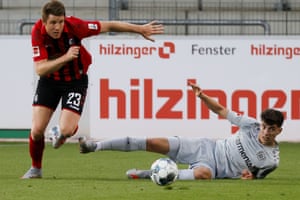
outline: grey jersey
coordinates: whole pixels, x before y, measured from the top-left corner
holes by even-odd
[[[229,111],[227,118],[231,123],[239,127],[239,132],[226,139],[216,141],[215,155],[216,163],[216,178],[240,178],[242,170],[249,169],[256,178],[263,178],[277,167],[279,163],[279,148],[277,144],[275,147],[268,147],[261,144],[258,140],[258,134],[260,130],[260,125],[258,121],[252,118],[245,116],[238,116],[234,111]]]

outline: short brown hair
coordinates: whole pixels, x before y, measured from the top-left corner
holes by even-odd
[[[55,0],[52,0],[44,5],[42,9],[42,18],[43,22],[46,22],[50,14],[57,16],[64,16],[66,15],[65,8],[64,4],[59,1]]]
[[[278,126],[279,127],[281,127],[283,123],[284,119],[283,113],[277,110],[273,109],[268,109],[264,110],[261,114],[261,120],[267,124],[270,125],[274,125],[274,124]]]

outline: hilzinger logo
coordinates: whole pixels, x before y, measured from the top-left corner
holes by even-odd
[[[157,88],[154,83],[155,79],[148,79],[130,78],[128,85],[124,88],[119,88],[111,87],[111,80],[106,78],[99,80],[99,114],[100,119],[110,119],[112,118],[110,110],[115,110],[117,119],[190,119],[210,119],[210,110],[202,103],[196,100],[196,97],[193,91],[189,88],[180,89]],[[218,102],[225,106],[231,107],[231,109],[241,114],[245,111],[247,111],[249,116],[256,118],[258,106],[258,101],[261,100],[261,107],[263,111],[266,108],[272,107],[283,110],[289,99],[291,107],[289,112],[286,110],[282,111],[287,118],[288,115],[291,120],[300,120],[300,90],[295,89],[290,91],[269,89],[264,91],[260,96],[251,90],[246,90],[238,89],[229,95],[223,90],[208,89],[203,91],[208,95],[217,99]],[[247,104],[246,108],[240,104],[240,100],[247,100]],[[177,108],[177,105],[181,104],[186,103],[184,110]],[[187,79],[187,81],[196,83],[196,79]],[[164,103],[161,103],[157,104],[158,101]]]
[[[170,42],[164,42],[164,46],[163,47],[159,47],[159,56],[162,58],[166,59],[170,58],[170,54],[173,53],[175,53],[175,47],[174,43]],[[170,50],[167,52],[165,51]]]
[[[276,44],[272,45],[269,46],[265,44],[261,44],[257,45],[251,44],[250,48],[250,52],[252,56],[282,56],[286,58],[287,59],[293,59],[295,55],[296,56],[299,56],[300,54],[300,48],[298,47],[289,47],[277,46]]]
[[[152,47],[154,46],[149,47],[143,46],[145,47],[137,46],[128,46],[125,44],[119,45],[109,44],[105,45],[101,44],[99,46],[99,54],[102,55],[112,55],[127,56],[129,55],[134,57],[132,58],[138,59],[142,57],[143,56],[151,56],[154,54],[158,53],[158,56],[163,59],[169,59],[171,54],[176,52],[175,51],[175,44],[172,42],[164,42],[162,47]]]

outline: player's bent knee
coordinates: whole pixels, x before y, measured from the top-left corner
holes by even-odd
[[[198,167],[200,168],[195,168],[194,171],[194,175],[195,179],[201,180],[200,179],[204,180],[202,179],[207,180],[212,179],[212,175],[210,169],[209,169],[205,167]]]
[[[147,151],[154,152],[158,153],[165,154],[169,152],[169,144],[167,139],[165,138],[148,138],[146,142],[146,144],[147,148],[146,146]]]
[[[146,141],[147,151],[151,151],[151,152],[155,151],[157,144],[156,139],[148,138]]]
[[[32,127],[30,132],[31,136],[34,140],[38,140],[42,138],[44,136],[45,128],[40,127],[36,126],[35,126],[33,127]]]
[[[60,126],[60,131],[63,135],[71,137],[72,136],[77,132],[78,127],[77,125],[75,126]]]
[[[30,134],[32,139],[35,141],[39,140],[43,138],[44,138],[44,133],[42,132],[37,132],[35,133],[31,132]]]

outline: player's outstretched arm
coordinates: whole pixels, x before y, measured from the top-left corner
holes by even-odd
[[[164,26],[161,24],[157,23],[157,21],[152,21],[146,24],[141,25],[118,21],[100,21],[101,27],[101,32],[128,32],[137,33],[143,36],[144,38],[153,42],[155,41],[151,36],[156,34],[160,34],[164,33]]]
[[[197,97],[201,98],[201,100],[205,103],[207,107],[215,113],[219,115],[225,119],[228,113],[228,109],[223,106],[216,101],[212,98],[208,96],[204,93],[203,92],[201,88],[196,84],[191,82],[188,82],[188,85],[191,86],[194,92]]]

